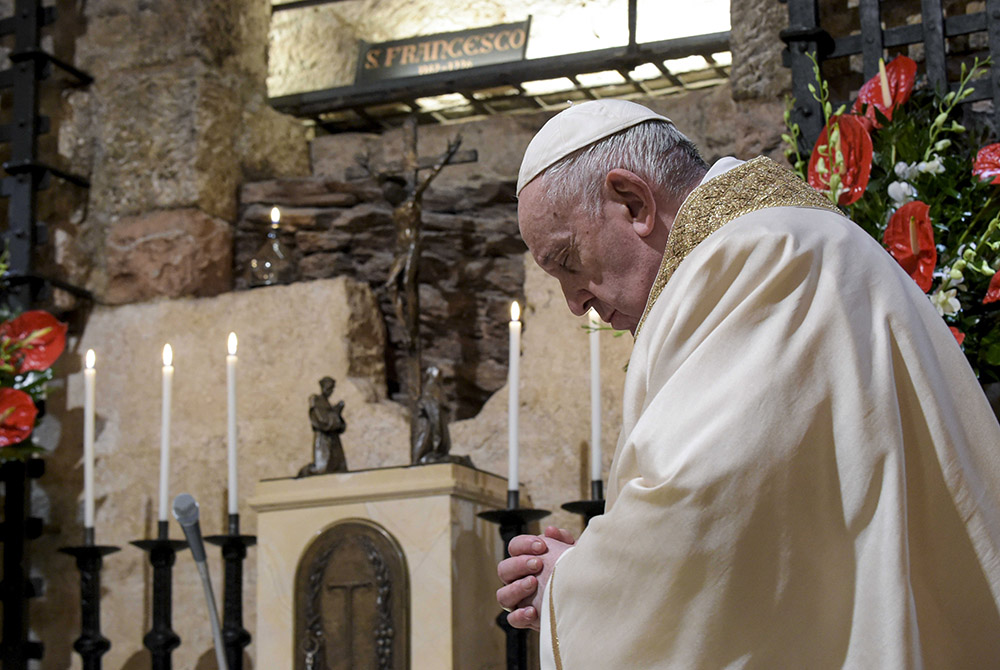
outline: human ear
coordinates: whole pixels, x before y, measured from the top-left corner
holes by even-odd
[[[643,179],[634,173],[623,169],[614,169],[608,173],[605,184],[609,199],[616,204],[624,207],[631,225],[636,233],[641,237],[645,237],[651,234],[655,228],[656,214],[656,202],[649,184]]]

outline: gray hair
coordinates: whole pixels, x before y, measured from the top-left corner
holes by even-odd
[[[694,144],[670,122],[651,120],[633,126],[570,154],[543,172],[541,180],[550,202],[563,203],[574,201],[590,216],[597,216],[601,210],[603,185],[609,171],[618,168],[629,170],[644,179],[678,205],[686,194],[702,177],[708,168]]]

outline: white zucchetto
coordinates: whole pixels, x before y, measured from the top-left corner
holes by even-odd
[[[517,195],[532,180],[551,166],[575,151],[623,130],[649,120],[671,121],[667,118],[639,104],[623,100],[603,99],[576,104],[562,111],[545,123],[528,145],[520,167],[516,191]]]

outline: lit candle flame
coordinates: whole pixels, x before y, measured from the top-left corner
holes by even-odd
[[[170,344],[165,344],[163,349],[163,353],[162,358],[164,367],[170,367],[172,364],[173,356],[172,349]]]
[[[227,345],[229,355],[236,355],[237,351],[237,346],[238,342],[235,332],[230,332]]]
[[[85,362],[86,368],[91,369],[95,368],[96,360],[96,355],[93,349],[88,349],[85,358]]]
[[[520,313],[520,307],[517,301],[513,301],[511,304],[511,311],[510,309],[511,317],[511,321],[519,321]]]
[[[279,223],[280,219],[280,210],[275,205],[272,209],[270,214],[272,223],[275,224]]]

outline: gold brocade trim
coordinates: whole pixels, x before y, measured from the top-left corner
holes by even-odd
[[[550,631],[554,662],[557,670],[562,670],[562,664],[556,627],[554,599],[554,584],[555,566],[550,576],[547,588],[549,589],[549,609]]]
[[[766,157],[759,157],[734,168],[694,189],[684,202],[675,219],[667,241],[663,259],[636,331],[637,337],[648,314],[674,272],[683,260],[703,241],[727,223],[752,212],[771,207],[809,207],[841,212],[826,197],[815,190],[790,171]]]

